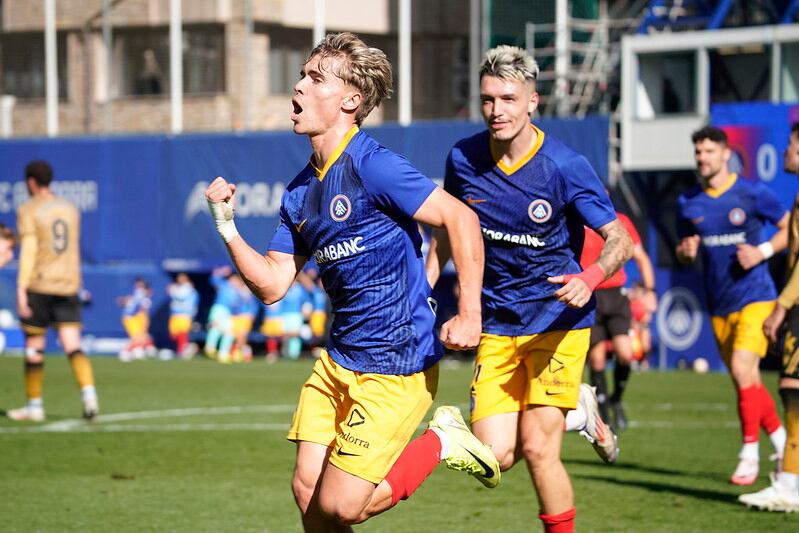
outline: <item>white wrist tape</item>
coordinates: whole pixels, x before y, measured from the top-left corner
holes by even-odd
[[[765,241],[757,246],[757,247],[763,255],[764,259],[768,259],[774,255],[774,249],[770,241]]]
[[[214,202],[208,201],[209,208],[217,230],[226,244],[232,241],[238,234],[234,221],[234,209],[228,201]]]

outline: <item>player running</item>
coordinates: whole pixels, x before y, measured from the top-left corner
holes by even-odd
[[[485,248],[486,264],[482,296],[483,322],[472,384],[472,426],[475,436],[490,445],[504,471],[524,457],[538,496],[541,518],[547,531],[573,531],[575,513],[571,483],[559,455],[567,411],[576,409],[594,313],[593,289],[618,270],[631,255],[631,239],[618,219],[603,186],[586,159],[529,122],[539,102],[535,86],[539,66],[523,49],[502,45],[487,52],[480,68],[480,93],[483,117],[489,130],[457,142],[447,158],[445,188],[479,215]],[[570,427],[594,430],[600,450],[609,461],[616,457],[616,440],[603,423],[583,410],[572,411]],[[427,266],[428,280],[435,283],[456,242],[435,230]],[[584,222],[606,239],[598,260],[582,271],[579,264]],[[596,399],[586,384],[591,400],[587,408],[596,413]]]
[[[683,264],[695,261],[701,246],[705,262],[705,284],[714,333],[722,358],[730,371],[738,396],[738,410],[743,439],[738,465],[729,480],[735,485],[752,485],[759,474],[759,453],[758,436],[761,425],[769,436],[777,456],[782,457],[786,437],[772,398],[762,383],[759,369],[760,359],[766,355],[768,342],[763,332],[763,322],[775,307],[776,291],[765,260],[785,248],[787,240],[788,214],[768,187],[759,182],[752,182],[729,171],[728,162],[731,156],[726,133],[718,128],[707,126],[692,134],[699,184],[679,196],[677,257]],[[765,239],[763,229],[766,222],[776,225],[778,230],[771,239]]]
[[[306,531],[344,531],[410,496],[442,459],[452,468],[470,472],[488,487],[497,485],[500,476],[494,455],[468,431],[456,407],[439,407],[424,434],[408,443],[432,403],[436,392],[441,349],[433,333],[434,318],[415,221],[446,229],[451,238],[461,292],[458,314],[442,326],[440,338],[453,349],[465,349],[477,344],[480,330],[480,283],[484,258],[476,216],[413,167],[406,159],[385,149],[358,128],[363,120],[391,91],[391,66],[382,50],[369,47],[351,33],[328,35],[309,55],[296,86],[291,117],[294,133],[308,135],[313,152],[309,163],[288,186],[282,200],[280,224],[265,256],[252,249],[238,234],[232,219],[236,187],[220,177],[212,182],[206,193],[216,225],[240,274],[256,295],[268,304],[283,297],[310,256],[316,260],[334,315],[329,342],[302,390],[288,438],[298,444],[292,490]]]

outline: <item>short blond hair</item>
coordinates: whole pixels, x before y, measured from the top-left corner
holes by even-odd
[[[523,82],[527,81],[536,82],[539,71],[539,68],[535,60],[523,49],[518,47],[506,45],[501,45],[486,51],[480,67],[480,79],[484,76],[493,76],[505,80],[518,80]]]
[[[333,74],[359,90],[362,96],[362,101],[355,115],[356,124],[360,125],[373,109],[379,105],[384,98],[389,98],[392,92],[393,77],[391,65],[384,52],[377,48],[367,46],[360,38],[348,31],[335,34],[329,34],[309,53],[308,60],[317,55],[322,59],[330,57],[343,60]]]

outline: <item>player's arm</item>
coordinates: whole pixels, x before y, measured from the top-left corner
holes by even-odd
[[[779,253],[787,247],[788,235],[789,214],[787,211],[776,225],[778,231],[769,239],[757,245],[743,244],[738,244],[736,253],[738,261],[745,270],[748,270],[767,260],[776,253]]]
[[[457,315],[442,326],[440,336],[447,347],[454,349],[467,349],[478,345],[482,327],[481,312],[481,296],[484,261],[484,249],[477,215],[465,205],[439,187],[436,187],[414,214],[414,220],[441,229],[439,236],[445,235],[448,250],[455,264],[460,292]],[[428,266],[428,280],[432,268],[438,277],[441,265],[446,263],[437,261],[436,267]],[[430,256],[443,257],[431,248]],[[437,249],[443,239],[438,239]]]
[[[650,258],[640,242],[632,246],[632,258],[635,262],[640,274],[643,287],[646,292],[645,300],[648,312],[652,313],[655,312],[657,307],[657,297],[655,291],[655,282],[654,269]]]
[[[632,241],[621,221],[617,218],[595,230],[606,240],[596,262],[590,265],[582,273],[550,277],[547,281],[557,284],[564,284],[554,294],[555,298],[573,308],[580,308],[587,304],[595,288],[603,281],[610,277],[630,259],[632,252]]]
[[[225,242],[230,256],[240,276],[256,297],[266,303],[272,303],[282,298],[286,293],[304,264],[307,258],[287,253],[269,251],[265,256],[252,248],[238,233],[233,223],[236,185],[228,183],[223,177],[217,177],[208,187],[206,195],[217,230]]]
[[[793,269],[787,283],[781,292],[777,300],[775,307],[763,323],[763,329],[764,333],[772,342],[776,342],[779,329],[784,320],[788,310],[792,308],[799,299],[799,265],[795,265]]]
[[[33,221],[29,214],[24,214],[20,213],[17,221],[20,237],[20,248],[19,267],[17,279],[17,310],[20,318],[29,318],[32,314],[28,301],[27,290],[35,267],[35,263],[38,249],[38,244]]]

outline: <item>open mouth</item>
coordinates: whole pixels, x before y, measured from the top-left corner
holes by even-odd
[[[292,99],[293,113],[293,115],[298,115],[302,112],[302,108],[296,100]]]

